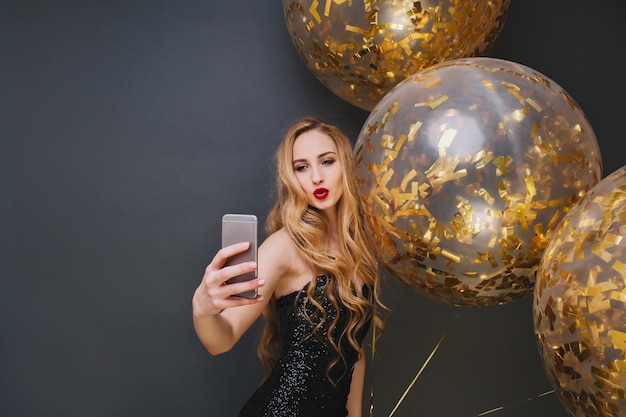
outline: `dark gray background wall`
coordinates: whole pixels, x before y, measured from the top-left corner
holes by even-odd
[[[286,127],[303,115],[316,114],[338,124],[354,139],[369,113],[350,105],[326,90],[300,62],[284,25],[280,0],[236,1],[31,1],[0,1],[0,415],[8,417],[234,416],[256,385],[260,374],[254,351],[259,324],[228,354],[212,358],[197,341],[191,325],[190,298],[219,243],[221,214],[228,212],[252,212],[264,220],[271,202],[272,153]],[[394,311],[366,378],[374,383],[376,417],[387,417],[441,337],[447,337],[394,416],[474,416],[502,405],[506,408],[489,416],[567,416],[554,394],[534,398],[552,389],[541,365],[533,334],[530,297],[501,307],[478,309],[456,308],[424,299],[386,277],[384,299]],[[622,101],[626,94],[620,56],[626,48],[622,4],[576,0],[545,0],[541,2],[512,1],[505,26],[490,55],[522,63],[553,79],[574,97],[588,116],[601,146],[605,176],[623,166],[624,115]]]

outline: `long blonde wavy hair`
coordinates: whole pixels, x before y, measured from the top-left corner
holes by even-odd
[[[328,284],[328,296],[336,312],[340,302],[349,313],[347,326],[340,336],[340,341],[345,338],[356,351],[360,351],[361,347],[356,340],[356,334],[370,318],[381,334],[384,329],[384,322],[377,313],[388,310],[380,300],[380,280],[377,248],[372,235],[368,230],[361,199],[359,198],[356,172],[357,168],[351,144],[340,129],[315,117],[307,117],[298,121],[288,130],[275,155],[277,171],[276,186],[277,201],[266,219],[266,230],[270,234],[282,228],[286,230],[312,271],[322,271],[334,277]],[[334,142],[338,151],[338,157],[343,169],[343,194],[337,203],[340,253],[339,257],[332,256],[329,246],[329,225],[324,214],[308,205],[306,196],[295,175],[293,165],[293,144],[300,135],[313,129],[328,135]],[[265,324],[257,352],[267,376],[275,364],[282,351],[279,335],[279,319],[274,296],[263,312]],[[344,360],[343,352],[331,336],[337,321],[336,314],[327,335],[328,341],[338,354],[326,371],[327,375],[332,367]],[[328,317],[324,307],[314,299],[315,278],[307,288],[307,302],[314,306],[322,315],[323,322]],[[357,278],[370,288],[370,298],[363,297],[357,283]],[[307,316],[315,331],[319,330],[322,323],[315,323]]]

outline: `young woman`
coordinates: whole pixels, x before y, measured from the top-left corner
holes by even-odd
[[[379,276],[375,243],[367,229],[356,182],[356,166],[350,142],[339,129],[311,116],[299,121],[289,129],[276,154],[277,172],[277,201],[267,219],[268,237],[258,249],[258,280],[225,285],[229,278],[253,270],[257,265],[249,263],[223,267],[228,258],[249,248],[247,243],[222,248],[209,264],[192,300],[194,326],[199,339],[212,355],[229,351],[261,314],[266,322],[257,351],[266,373],[263,383],[243,407],[239,416],[304,417],[361,417],[365,367],[364,337],[372,324],[383,330],[384,323],[377,313],[386,308],[379,299]],[[253,289],[259,290],[256,298],[250,299],[232,296]]]

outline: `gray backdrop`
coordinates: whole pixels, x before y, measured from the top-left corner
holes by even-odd
[[[219,246],[221,214],[228,212],[251,212],[264,221],[270,202],[271,156],[284,130],[299,117],[313,113],[339,125],[355,140],[368,113],[344,102],[321,85],[300,61],[285,27],[280,0],[244,1],[67,1],[0,1],[0,415],[8,417],[234,416],[259,381],[260,373],[254,350],[260,322],[230,353],[212,358],[197,340],[191,324],[190,299],[208,262]],[[554,394],[534,398],[551,388],[539,359],[532,326],[530,297],[499,307],[480,309],[456,308],[422,298],[386,276],[384,299],[394,311],[367,376],[367,387],[373,380],[376,417],[387,417],[443,334],[447,334],[438,352],[403,401],[394,416],[473,416],[503,405],[492,417],[568,415]],[[623,165],[624,116],[618,103],[626,95],[620,56],[626,47],[622,5],[576,0],[545,0],[541,2],[512,1],[504,28],[490,56],[523,63],[554,80],[573,96],[588,116],[600,143],[606,176]]]

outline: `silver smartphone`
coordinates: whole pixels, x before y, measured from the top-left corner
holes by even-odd
[[[228,259],[225,266],[238,264],[244,262],[257,261],[257,216],[248,214],[225,214],[222,218],[222,247],[242,242],[249,242],[250,246],[248,250],[239,254],[235,255]],[[242,282],[257,278],[257,268],[253,271],[230,279],[226,283]],[[236,296],[248,298],[254,298],[257,294],[257,289],[238,294]]]

